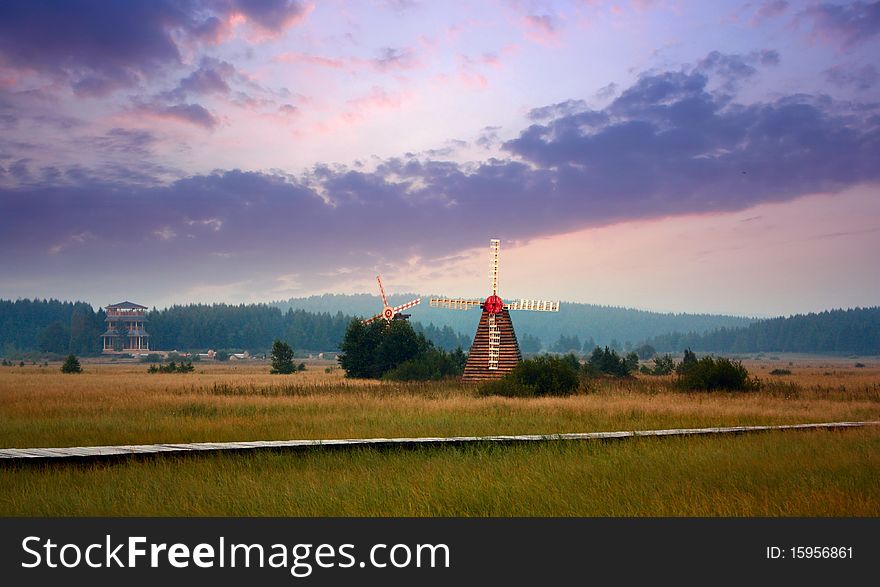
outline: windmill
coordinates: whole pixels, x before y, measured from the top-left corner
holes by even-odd
[[[383,305],[383,312],[363,321],[364,324],[369,324],[378,319],[382,319],[389,321],[396,319],[405,319],[410,316],[401,314],[402,311],[412,307],[420,303],[420,298],[411,301],[396,307],[391,307],[388,303],[381,280],[381,276],[377,276],[378,283]]]
[[[493,238],[490,242],[490,262],[489,271],[491,294],[484,300],[445,298],[430,298],[430,307],[460,310],[467,310],[474,307],[479,307],[483,310],[463,374],[462,381],[476,381],[499,378],[514,368],[521,359],[521,355],[512,322],[508,310],[546,311],[553,312],[559,311],[559,302],[523,299],[510,303],[505,303],[498,295],[498,278],[500,241]]]

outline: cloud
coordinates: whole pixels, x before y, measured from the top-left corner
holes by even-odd
[[[217,118],[201,105],[196,103],[186,103],[170,105],[164,105],[160,103],[144,104],[137,108],[139,112],[159,118],[169,120],[181,122],[204,128],[208,130],[212,130],[217,126],[218,122]]]
[[[844,4],[818,3],[807,8],[799,13],[799,18],[812,21],[813,28],[812,33],[814,37],[827,42],[836,44],[843,49],[849,49],[874,37],[880,30],[880,1],[874,2],[856,1]]]
[[[779,16],[786,12],[789,6],[789,2],[786,0],[765,0],[758,8],[751,20],[751,25],[758,25],[768,20]]]
[[[370,61],[377,71],[383,72],[399,70],[407,70],[417,68],[421,65],[417,58],[414,50],[410,48],[384,48],[379,51],[378,56]]]
[[[725,54],[718,51],[712,51],[698,63],[697,69],[701,71],[712,72],[722,80],[724,89],[732,92],[740,82],[757,74],[755,65],[774,66],[778,65],[780,61],[779,53],[774,50],[763,49],[759,51],[755,51],[747,55],[733,54]]]
[[[229,29],[229,23],[236,19],[249,23],[265,35],[277,35],[304,18],[310,10],[299,2],[288,0],[233,0],[178,2],[171,0],[133,0],[126,2],[111,0],[69,0],[61,3],[48,0],[8,0],[0,3],[0,58],[8,67],[36,72],[68,82],[77,95],[88,97],[104,96],[118,89],[131,87],[152,76],[164,66],[181,64],[185,44],[206,41],[216,42],[223,31]]]
[[[129,185],[89,170],[60,169],[64,181],[35,180],[40,171],[30,160],[3,160],[4,167],[27,178],[16,188],[0,189],[0,248],[17,250],[16,267],[38,266],[47,246],[87,232],[91,237],[56,255],[83,255],[82,260],[110,249],[121,255],[137,253],[158,240],[175,253],[162,258],[162,270],[181,272],[195,280],[220,270],[236,281],[265,270],[317,276],[328,268],[344,266],[360,271],[418,256],[428,261],[482,245],[489,234],[524,240],[627,220],[742,210],[763,202],[784,201],[815,192],[834,192],[863,183],[880,181],[880,121],[876,106],[834,102],[830,97],[798,94],[746,105],[710,89],[716,68],[645,73],[602,109],[590,109],[579,97],[533,110],[532,124],[503,144],[496,158],[468,163],[437,159],[429,153],[378,160],[374,166],[317,165],[302,177],[232,170],[193,176],[161,185]],[[122,129],[100,138],[110,148],[149,148],[151,137]],[[397,99],[377,89],[360,107],[397,107]],[[498,140],[495,127],[482,130],[489,145]],[[13,271],[7,259],[0,259],[0,271]],[[137,211],[137,223],[130,222],[132,209]]]
[[[868,64],[861,66],[846,64],[836,64],[823,72],[827,81],[837,86],[844,88],[851,87],[862,91],[870,89],[876,85],[880,79],[880,74],[877,69],[873,64]]]
[[[553,46],[557,45],[560,37],[559,25],[557,19],[553,15],[547,14],[539,15],[527,15],[522,18],[522,22],[525,28],[524,36],[535,43]]]
[[[87,137],[80,140],[88,146],[109,152],[140,156],[145,156],[150,154],[151,147],[157,142],[156,136],[150,131],[139,129],[112,128],[102,135]]]

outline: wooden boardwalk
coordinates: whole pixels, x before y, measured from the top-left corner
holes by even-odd
[[[12,464],[18,462],[54,462],[166,454],[205,453],[230,451],[235,452],[258,450],[315,450],[331,448],[374,447],[376,448],[429,446],[434,445],[456,445],[476,443],[513,443],[563,441],[601,441],[642,437],[656,437],[737,434],[758,432],[853,428],[880,425],[877,421],[839,422],[785,425],[700,428],[535,435],[518,435],[348,439],[260,441],[134,445],[72,447],[54,448],[14,448],[0,449],[0,463]]]

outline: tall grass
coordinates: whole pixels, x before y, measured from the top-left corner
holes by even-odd
[[[873,373],[873,383],[837,383],[816,388],[775,376],[757,393],[682,393],[675,391],[672,378],[648,377],[630,380],[598,380],[590,393],[561,398],[478,398],[476,387],[451,381],[410,383],[352,381],[342,378],[340,373],[315,369],[289,376],[270,376],[267,366],[217,368],[190,374],[146,375],[142,366],[86,366],[83,374],[69,378],[53,369],[0,367],[0,447],[53,446],[313,438],[464,435],[577,432],[606,430],[812,422],[816,421],[880,419],[880,369],[852,370]]]
[[[864,429],[835,432],[770,433],[738,437],[635,439],[622,442],[453,447],[325,452],[186,456],[104,464],[9,467],[0,468],[0,515],[89,515],[406,516],[875,516],[880,514],[880,431]]]

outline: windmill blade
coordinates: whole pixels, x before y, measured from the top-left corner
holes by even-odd
[[[508,310],[521,310],[538,311],[559,312],[560,303],[557,301],[533,300],[522,299],[505,305],[504,308]]]
[[[383,307],[389,306],[388,305],[385,292],[382,284],[380,276],[377,275],[377,279],[380,291],[383,304]]]
[[[393,308],[395,314],[419,304],[420,304],[420,298],[416,299],[401,305]]]
[[[500,243],[500,239],[490,239],[490,265],[489,272],[492,295],[497,295],[498,283],[499,255]]]
[[[496,314],[488,314],[488,332],[489,342],[488,347],[489,351],[488,358],[488,370],[497,370],[500,357],[500,331],[496,322]]]
[[[429,303],[431,308],[432,307],[460,310],[467,310],[473,307],[478,307],[484,302],[481,300],[457,299],[443,298],[431,298]]]
[[[381,313],[369,318],[362,321],[365,325],[369,324],[376,320],[380,319],[384,319],[384,315],[385,314]]]

